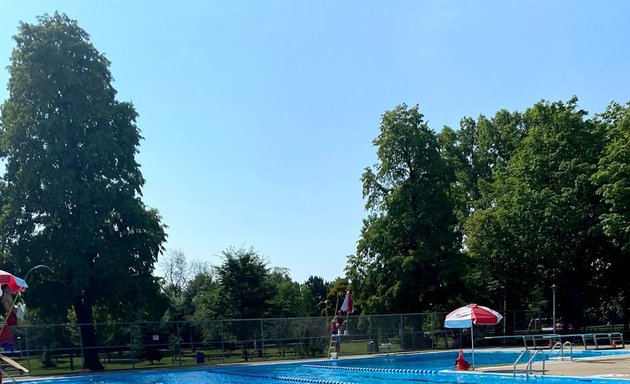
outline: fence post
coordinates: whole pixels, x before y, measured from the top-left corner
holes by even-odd
[[[261,341],[262,345],[263,357],[264,358],[266,359],[267,353],[265,345],[264,330],[263,321],[261,320],[263,319],[259,320],[260,324],[261,337]]]
[[[78,331],[79,335],[80,348],[81,354],[81,371],[83,372],[85,371],[84,352],[83,344],[82,339],[81,324],[77,324]]]
[[[512,333],[515,334],[516,334],[517,318],[517,314],[516,310],[513,310],[512,317],[513,322]]]
[[[28,327],[26,327],[24,332],[25,340],[26,353],[27,357],[29,372],[31,369],[31,364],[30,353],[28,339]]]
[[[181,351],[182,347],[180,341],[179,321],[176,321],[176,329],[177,339],[175,344],[175,348],[177,348],[177,355],[179,359],[179,364],[181,368],[182,365],[182,356]]]
[[[503,321],[503,336],[506,336],[507,330],[507,319],[508,315],[507,308],[507,302],[504,293],[504,301],[503,310],[503,314],[505,318]],[[504,346],[506,345],[507,341],[507,339],[505,338],[503,338],[503,342]]]
[[[223,320],[220,320],[220,324],[221,340],[222,360],[222,363],[226,362],[225,361],[225,357],[224,338],[224,329]]]
[[[400,341],[400,348],[402,352],[404,350],[403,345],[404,347],[404,340],[403,342],[404,337],[403,326],[403,315],[400,315],[399,335]]]
[[[129,336],[130,338],[130,347],[131,353],[132,369],[135,368],[135,348],[134,339],[133,341],[134,335],[132,330],[131,329],[133,328],[130,328]]]
[[[429,323],[430,329],[429,336],[431,340],[431,348],[432,350],[435,349],[434,342],[434,315],[431,313],[428,315],[430,320],[430,325]]]

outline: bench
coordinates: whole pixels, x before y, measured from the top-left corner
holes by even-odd
[[[602,332],[600,333],[592,333],[570,334],[554,335],[554,340],[561,341],[569,339],[576,339],[581,340],[584,349],[589,349],[589,346],[593,346],[596,349],[600,349],[604,348],[608,349],[619,348],[625,348],[625,344],[623,338],[623,334],[620,332]],[[546,338],[550,339],[552,338],[548,337]]]
[[[624,342],[622,333],[618,332],[611,332],[609,333],[600,333],[582,334],[583,345],[585,349],[588,349],[588,342],[592,341],[595,349],[600,349],[600,347],[609,348],[625,348],[625,344]]]
[[[550,344],[560,340],[557,334],[526,334],[522,335],[496,336],[483,337],[488,340],[497,339],[502,339],[506,340],[511,339],[522,339],[525,349],[536,349],[549,348]]]
[[[625,348],[625,344],[622,332],[604,332],[601,333],[567,334],[536,334],[505,336],[499,336],[485,337],[485,339],[513,339],[522,338],[524,345],[526,349],[536,349],[549,348],[557,342],[569,341],[567,339],[576,339],[581,340],[585,349],[589,349],[589,345],[597,349],[605,348],[609,349],[614,348]]]

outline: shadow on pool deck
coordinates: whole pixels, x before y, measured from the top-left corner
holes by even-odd
[[[626,379],[630,380],[630,356],[612,356],[603,358],[546,362],[544,375],[586,377],[609,377],[619,379]],[[505,366],[481,367],[474,370],[480,372],[509,374],[513,373],[514,369],[513,365]],[[542,363],[534,363],[532,375],[542,375]],[[525,367],[524,363],[517,365],[517,372],[523,373]]]

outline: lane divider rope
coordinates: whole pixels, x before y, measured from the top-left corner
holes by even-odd
[[[222,374],[229,375],[250,377],[268,379],[297,382],[309,383],[324,384],[356,384],[352,383],[340,381],[334,381],[317,379],[303,378],[297,377],[275,376],[271,375],[255,374],[232,372],[228,372],[208,370],[207,372],[212,373]]]
[[[305,364],[304,363],[304,367],[320,368],[327,369],[347,370],[358,371],[385,372],[394,373],[401,373],[424,374],[436,374],[439,372],[435,370],[423,369],[399,369],[381,368],[359,367],[335,366],[329,365]]]

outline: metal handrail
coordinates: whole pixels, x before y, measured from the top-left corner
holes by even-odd
[[[573,360],[573,354],[572,343],[568,341],[567,341],[563,344],[562,349],[562,351],[564,351],[564,347],[567,346],[571,347],[570,348],[570,360]],[[561,360],[564,361],[564,356],[562,353]]]
[[[560,361],[564,361],[564,353],[565,347],[569,346],[570,354],[570,360],[573,360],[573,356],[572,343],[568,341],[567,341],[563,343],[559,342],[556,342],[553,346],[550,351],[550,355],[555,350],[559,350],[560,352]]]
[[[519,362],[526,352],[528,352],[528,350],[526,349],[522,351],[516,360],[513,365],[513,376],[516,377],[516,367]]]
[[[542,363],[543,361],[543,375],[545,370],[545,363],[544,350],[535,350],[530,358],[527,362],[525,368],[525,374],[527,379],[529,379],[529,375],[533,369],[532,368],[533,363],[537,355],[540,353],[543,355]],[[527,350],[523,350],[516,360],[513,365],[513,377],[517,377],[516,376],[517,369],[516,368],[521,359],[529,350],[525,349]]]
[[[531,358],[529,360],[526,366],[526,378],[529,379],[529,375],[532,370],[532,368],[533,362],[537,354],[541,353],[543,356],[542,362],[543,364],[542,371],[544,376],[545,368],[545,363],[544,350],[536,350],[533,354]]]

